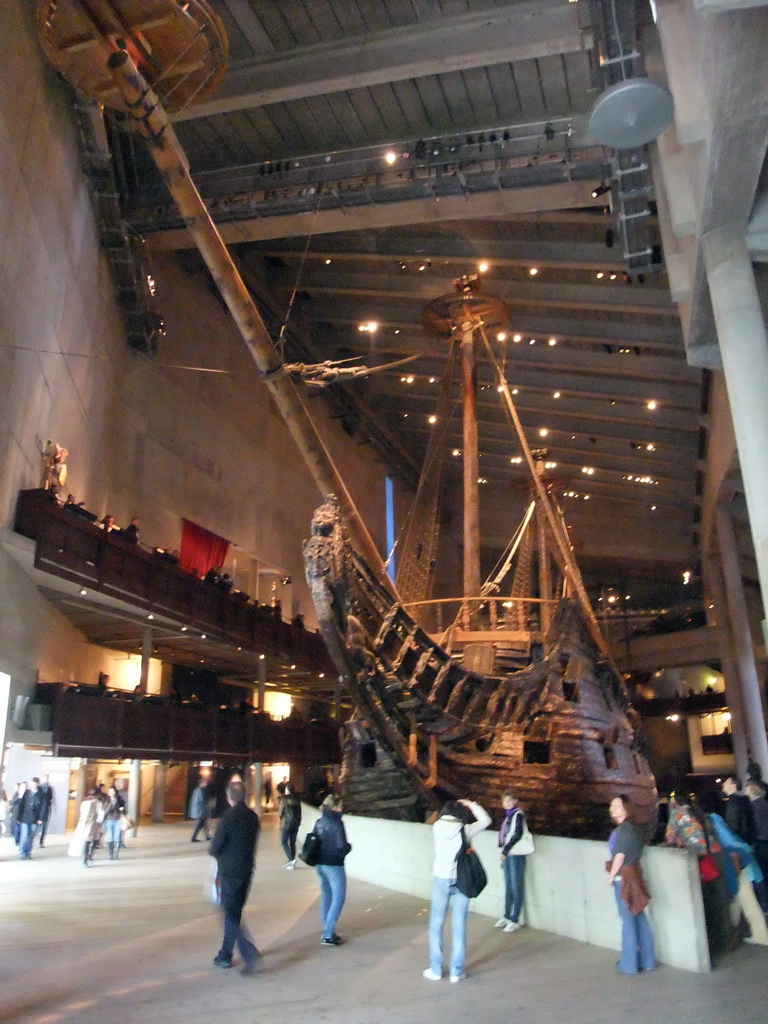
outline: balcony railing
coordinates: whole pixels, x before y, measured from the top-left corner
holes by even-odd
[[[52,707],[52,742],[55,755],[67,756],[153,759],[183,761],[209,759],[220,763],[241,764],[252,761],[306,765],[326,765],[340,761],[337,727],[331,722],[306,722],[299,718],[278,721],[250,709],[212,708],[199,704],[174,702],[170,699],[152,696],[140,698],[117,691],[82,692],[80,688],[63,684],[45,684]]]
[[[35,567],[52,574],[135,606],[139,610],[167,616],[223,640],[282,657],[301,668],[335,672],[320,634],[285,622],[268,607],[249,603],[237,594],[229,593],[158,558],[155,554],[121,538],[117,532],[108,533],[96,527],[76,512],[61,506],[49,492],[37,489],[20,491],[14,530],[35,541]]]

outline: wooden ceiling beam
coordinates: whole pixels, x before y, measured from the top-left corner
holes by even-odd
[[[553,0],[524,0],[518,3],[451,17],[441,17],[407,26],[366,33],[259,57],[231,66],[216,97],[172,115],[172,120],[181,121],[237,111],[462,70],[583,51],[591,45],[591,40],[581,27],[578,7]]]
[[[219,232],[227,245],[278,238],[314,236],[343,231],[369,231],[400,226],[406,224],[429,223],[488,217],[501,219],[529,211],[554,210],[588,206],[594,202],[590,193],[600,181],[594,178],[584,181],[568,181],[459,196],[398,201],[324,210],[320,209],[280,215],[250,217],[217,224]],[[156,252],[195,248],[195,244],[187,228],[174,228],[147,233],[146,241],[148,250]]]

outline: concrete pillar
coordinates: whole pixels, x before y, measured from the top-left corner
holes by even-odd
[[[266,659],[262,656],[260,656],[257,663],[258,679],[258,695],[257,710],[261,712],[265,712],[266,665]]]
[[[149,666],[149,662],[151,657],[153,644],[152,635],[152,628],[148,626],[144,626],[142,632],[141,660],[140,679],[139,684],[141,693],[147,693],[147,687]]]
[[[768,599],[768,475],[765,471],[765,453],[768,448],[768,341],[751,262],[744,237],[717,231],[704,237],[704,252],[709,286],[737,446],[758,570],[764,610]]]
[[[152,797],[151,819],[153,823],[162,823],[164,820],[167,780],[167,765],[163,763],[159,763],[155,765],[154,780],[154,785]]]
[[[263,808],[263,763],[259,762],[253,762],[250,768],[250,776],[254,805],[254,809],[259,813]]]
[[[75,824],[78,820],[80,805],[85,797],[86,772],[85,767],[87,762],[84,758],[76,772],[75,779]]]
[[[751,756],[762,766],[764,778],[768,772],[768,739],[766,735],[764,715],[754,654],[754,646],[750,630],[737,547],[730,511],[724,505],[718,505],[715,514],[715,522],[722,563],[723,577],[733,648],[738,668],[744,717]]]
[[[729,710],[731,715],[731,727],[737,772],[744,776],[749,758],[745,715],[742,697],[742,686],[737,663],[734,653],[732,634],[721,569],[717,561],[711,560],[705,567],[706,586],[711,594],[714,614],[714,621],[717,631],[719,652]],[[711,617],[708,610],[707,619]]]
[[[138,828],[140,812],[141,766],[141,761],[138,759],[132,759],[131,763],[129,780],[128,801],[128,816],[135,824],[134,828],[130,832],[134,837],[138,832]]]

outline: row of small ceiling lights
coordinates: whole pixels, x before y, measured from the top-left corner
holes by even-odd
[[[87,588],[81,588],[79,592],[81,596],[87,596]],[[207,639],[207,633],[199,633],[199,639],[203,640]],[[152,621],[155,617],[153,613],[149,613],[147,616],[147,620]],[[180,631],[184,633],[188,632],[188,626],[181,626]],[[265,660],[265,654],[261,654],[258,656],[261,661]],[[296,664],[290,664],[290,670],[296,670]],[[200,659],[199,661],[200,665],[205,663],[205,659]],[[242,651],[242,646],[237,646],[236,651]],[[324,678],[325,673],[320,673],[318,678]],[[155,653],[157,652],[157,648],[155,648]]]
[[[437,378],[433,376],[426,378],[418,375],[408,374],[400,377],[400,382],[409,385],[426,380],[430,384],[437,384]],[[639,450],[643,449],[653,453],[656,449],[656,445],[650,442],[631,442],[632,450]],[[646,401],[645,406],[649,411],[655,411],[658,407],[658,402],[652,399]],[[546,437],[550,432],[548,428],[539,428],[540,437]],[[560,399],[564,394],[560,391],[554,391],[552,395],[553,399]],[[511,395],[519,395],[519,387],[509,388]],[[496,389],[499,393],[503,393],[504,385],[498,385]],[[492,385],[481,385],[480,390],[488,390]],[[436,423],[436,417],[430,416],[428,422]],[[610,400],[612,405],[616,405],[616,400]],[[554,339],[550,339],[550,344],[556,343]],[[404,417],[408,418],[408,413],[403,413]],[[572,435],[573,440],[577,435]]]
[[[636,482],[644,484],[658,484],[659,481],[647,476],[624,475],[623,479],[629,482]],[[357,325],[360,332],[375,333],[380,325],[375,321],[368,321]],[[655,451],[655,446],[651,443],[644,444],[632,443],[632,448],[636,450],[643,448],[650,452]],[[416,381],[418,376],[409,374],[401,377],[401,382],[412,386]],[[478,273],[486,273],[490,268],[490,264],[484,260],[477,264]],[[589,495],[580,495],[575,491],[564,492],[565,497],[589,499]],[[422,260],[418,266],[419,272],[431,268],[431,260]],[[657,400],[651,399],[646,402],[646,408],[652,412],[658,408]],[[499,331],[496,336],[498,342],[505,342],[508,338],[507,331]],[[512,335],[512,343],[521,343],[524,336],[518,332]],[[549,428],[541,427],[538,432],[540,437],[545,438],[550,434]],[[592,467],[582,467],[582,473],[592,476],[596,470]],[[428,423],[434,426],[437,422],[437,416],[431,413],[428,417]],[[552,347],[557,346],[557,337],[549,337],[547,346]],[[529,276],[538,275],[538,267],[529,267]],[[523,462],[520,456],[509,459],[513,464]],[[553,394],[553,399],[562,398],[562,392],[556,390]],[[478,477],[478,483],[483,484],[489,483],[486,477]],[[437,378],[433,376],[427,379],[430,384],[437,384]],[[400,261],[399,266],[401,270],[407,269],[407,262]],[[621,354],[632,352],[631,348],[619,348]],[[597,272],[596,279],[602,279],[606,276],[604,272]],[[537,338],[528,338],[529,345],[536,345]],[[556,463],[546,463],[545,468],[552,469],[556,467]],[[511,388],[511,393],[516,396],[519,392],[519,388]],[[616,280],[617,274],[613,273],[608,276],[609,280]],[[452,456],[459,456],[461,451],[454,448]],[[503,386],[499,385],[496,390],[503,392]],[[326,266],[331,263],[331,259],[325,259]],[[393,159],[387,161],[393,163],[396,157],[393,153]],[[409,414],[405,412],[402,418],[408,418]],[[481,390],[491,387],[487,384]],[[655,504],[650,510],[656,511]],[[572,440],[576,440],[576,435],[572,435]],[[610,403],[615,405],[615,399]],[[399,329],[393,333],[398,334]]]

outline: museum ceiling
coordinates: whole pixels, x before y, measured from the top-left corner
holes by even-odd
[[[543,0],[499,3],[471,0],[210,0],[228,33],[230,65],[217,93],[171,117],[194,176],[276,341],[282,332],[290,362],[382,365],[415,355],[417,359],[325,392],[346,430],[375,448],[393,470],[414,483],[428,442],[447,346],[421,328],[426,304],[453,291],[456,278],[473,274],[510,309],[504,340],[492,337],[532,445],[545,450],[566,495],[606,499],[615,511],[664,509],[695,530],[698,477],[705,452],[701,421],[707,405],[706,372],[688,366],[678,312],[665,273],[655,203],[645,192],[642,217],[616,217],[632,201],[631,174],[617,175],[616,153],[595,144],[589,133],[589,114],[602,87],[596,51],[598,3]],[[141,142],[113,125],[110,138],[118,166],[124,215],[152,253],[173,252],[190,268],[200,259]],[[481,474],[490,484],[521,486],[526,472],[504,418],[488,362],[479,359]],[[461,452],[460,413],[448,428],[448,446]],[[650,9],[638,3],[640,23],[651,23]],[[643,232],[624,236],[621,228],[638,222]]]

